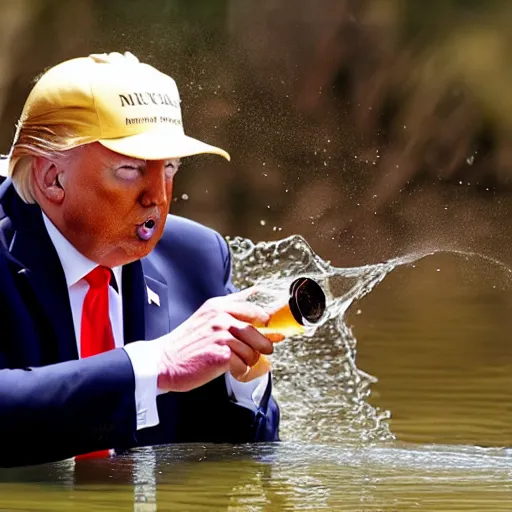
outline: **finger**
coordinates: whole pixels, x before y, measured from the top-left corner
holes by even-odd
[[[240,301],[245,301],[253,295],[257,293],[258,291],[258,287],[256,286],[252,286],[241,290],[227,295],[231,300]]]
[[[257,363],[252,367],[249,370],[246,374],[241,376],[236,379],[242,382],[248,382],[265,374],[269,372],[271,368],[270,362],[268,360],[265,356],[261,356]]]
[[[241,322],[234,320],[229,330],[230,334],[259,353],[267,354],[272,354],[273,350],[273,343],[251,325],[244,322]]]
[[[282,341],[286,338],[283,334],[276,332],[270,332],[262,334],[267,338],[267,339],[273,343],[277,343]]]
[[[239,380],[243,378],[248,374],[250,370],[250,366],[246,365],[236,354],[232,353],[230,360],[229,366],[229,370],[232,375],[235,379]]]
[[[268,313],[260,306],[254,303],[241,301],[234,301],[230,302],[228,301],[221,306],[223,310],[237,319],[247,323],[259,326],[265,326],[270,318]]]
[[[256,364],[260,357],[260,353],[255,350],[251,347],[245,343],[235,338],[233,338],[227,343],[233,353],[237,355],[245,364],[251,367]]]

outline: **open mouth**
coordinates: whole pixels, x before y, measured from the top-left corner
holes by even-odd
[[[143,223],[137,226],[137,235],[140,240],[147,241],[151,239],[155,232],[156,228],[156,223],[154,219],[150,218]]]

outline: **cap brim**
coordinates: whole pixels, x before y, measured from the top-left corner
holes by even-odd
[[[222,149],[208,144],[188,136],[180,134],[175,134],[161,133],[154,131],[150,131],[122,138],[110,139],[101,139],[97,141],[107,148],[115,152],[134,158],[146,160],[161,160],[173,158],[179,158],[201,154],[216,154],[225,158],[230,162],[230,155]]]

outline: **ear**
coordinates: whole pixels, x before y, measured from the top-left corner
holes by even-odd
[[[37,156],[39,157],[34,157],[33,172],[34,184],[39,190],[42,195],[49,201],[55,204],[59,204],[63,202],[65,195],[65,191],[62,185],[62,176],[64,172],[55,162],[47,158]]]

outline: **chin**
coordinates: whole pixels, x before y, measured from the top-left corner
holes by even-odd
[[[143,258],[149,254],[154,248],[156,244],[153,240],[147,241],[138,240],[136,244],[131,244],[130,246],[120,247],[112,254],[101,263],[109,268],[130,264]]]
[[[139,251],[136,259],[141,259],[149,255],[154,248],[156,244],[155,243],[151,243],[145,242],[144,245],[143,250]]]
[[[137,245],[134,249],[131,255],[136,255],[136,259],[140,259],[148,255],[155,247],[160,237],[155,237],[150,240],[145,241],[143,240],[138,240]]]

